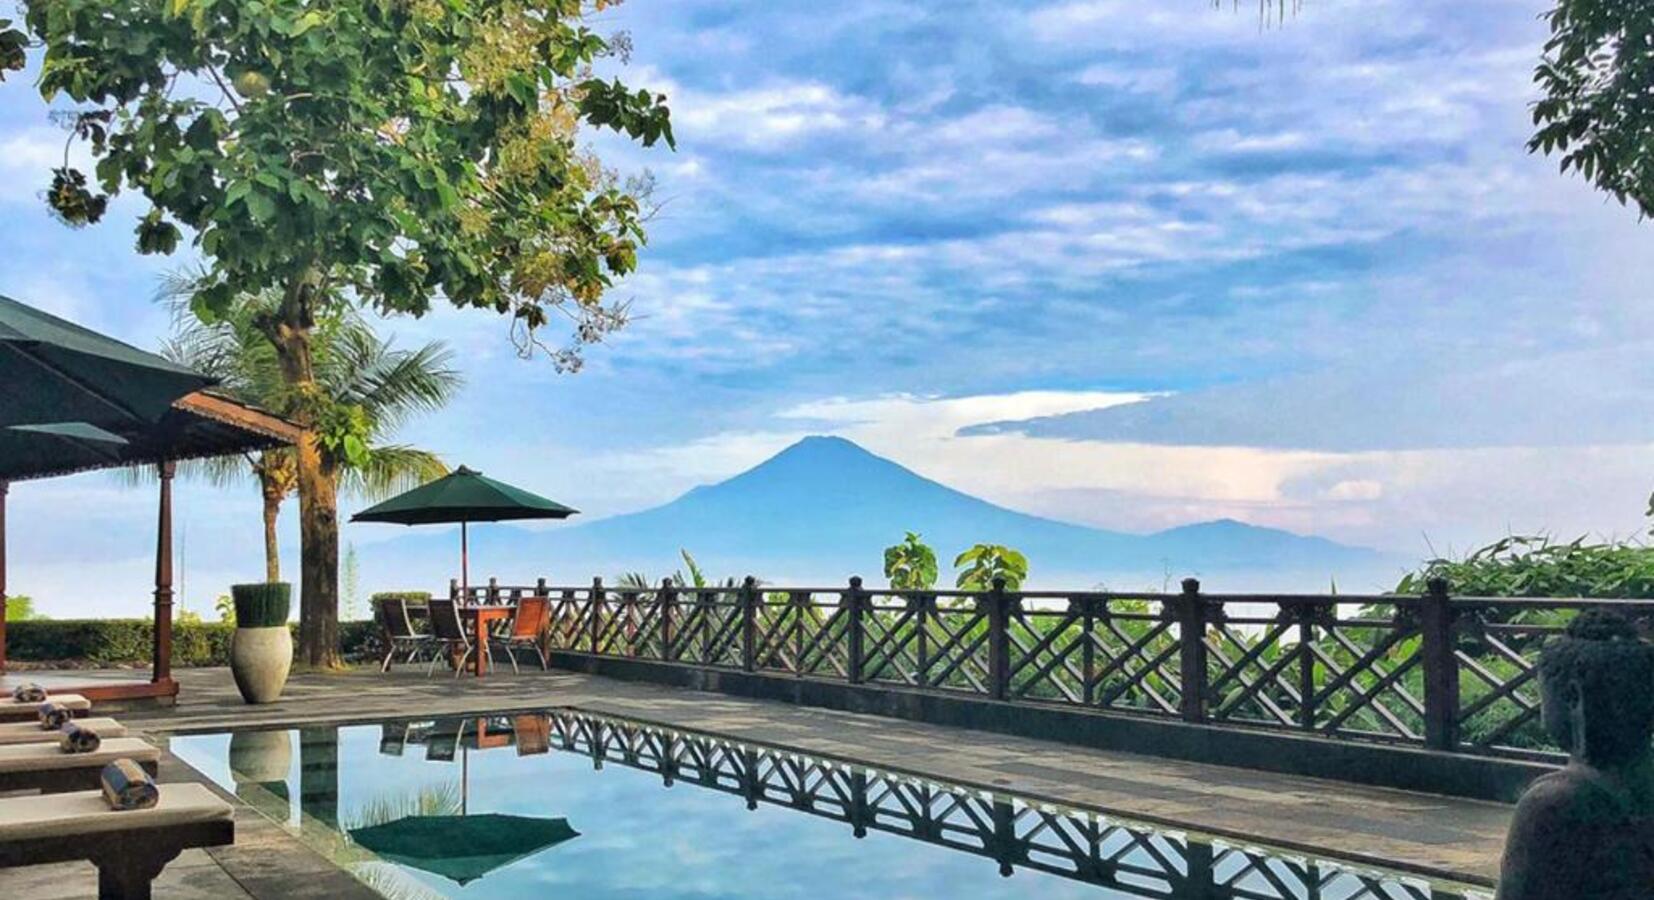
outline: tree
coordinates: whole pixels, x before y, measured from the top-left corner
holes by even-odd
[[[36,611],[33,598],[27,595],[6,595],[5,600],[5,613],[6,621],[13,622],[45,618]]]
[[[339,308],[313,330],[312,343],[317,381],[300,397],[284,380],[276,353],[258,329],[257,320],[274,303],[274,299],[244,299],[209,325],[180,308],[175,333],[162,350],[166,357],[221,379],[220,386],[247,403],[289,414],[303,404],[318,413],[316,431],[324,470],[334,497],[340,490],[373,500],[447,474],[447,466],[431,451],[388,442],[389,436],[412,415],[441,408],[458,392],[463,379],[450,366],[450,353],[440,341],[403,351],[377,336],[367,322],[347,306]],[[253,479],[261,492],[267,581],[281,580],[277,527],[281,504],[296,490],[296,454],[293,448],[280,448],[239,456],[222,457],[187,463],[181,471],[224,485]],[[173,279],[167,290],[173,297],[189,294],[188,279]]]
[[[524,354],[544,348],[561,370],[578,367],[581,347],[625,323],[625,306],[603,301],[614,279],[633,271],[645,233],[637,192],[577,145],[581,126],[615,129],[648,146],[673,141],[665,97],[594,77],[592,65],[612,48],[583,24],[584,0],[263,0],[257,4],[216,0],[23,0],[27,33],[44,48],[38,86],[47,101],[73,100],[72,133],[96,159],[95,182],[68,163],[54,171],[47,202],[65,221],[77,225],[99,221],[114,193],[134,190],[149,204],[135,231],[140,253],[172,253],[188,233],[209,268],[191,298],[197,315],[213,321],[227,314],[238,297],[271,293],[280,300],[255,323],[275,350],[283,379],[301,400],[318,391],[314,330],[340,304],[365,304],[388,313],[424,314],[437,299],[506,316]],[[303,541],[300,656],[313,664],[336,664],[338,529],[333,479],[327,469],[319,410],[302,403],[292,414],[305,431],[293,454]],[[572,323],[572,338],[559,350],[545,347],[540,330],[558,314]],[[0,33],[0,64],[19,67],[15,28]],[[591,0],[592,10],[612,6],[616,0]]]
[[[884,549],[884,574],[893,590],[929,590],[934,587],[938,576],[938,563],[933,549],[921,541],[918,533],[906,532],[903,542]]]
[[[1533,79],[1543,93],[1532,109],[1537,130],[1529,145],[1530,150],[1559,155],[1562,172],[1575,171],[1623,204],[1635,204],[1642,217],[1654,216],[1654,11],[1645,0],[1560,0],[1547,16],[1551,32]]]
[[[990,590],[995,579],[1004,579],[1006,590],[1019,590],[1028,573],[1028,563],[1024,554],[1003,545],[979,543],[958,555],[954,561],[955,568],[964,567],[956,577],[956,587],[967,590]]]
[[[363,617],[361,607],[359,562],[354,543],[347,542],[341,569],[342,595],[342,612],[348,621],[360,621]]]

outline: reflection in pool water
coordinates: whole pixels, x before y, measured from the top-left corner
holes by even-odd
[[[1091,813],[784,750],[570,711],[173,737],[173,752],[391,897],[752,898],[1163,898],[1167,900],[1453,900],[1475,897],[1409,877],[1215,840],[1209,841]]]

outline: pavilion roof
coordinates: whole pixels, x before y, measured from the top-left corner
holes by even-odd
[[[47,425],[0,428],[0,481],[18,481],[65,475],[85,471],[211,457],[269,449],[297,442],[301,429],[288,420],[210,390],[200,390],[177,399],[156,425],[111,431],[81,422],[66,422]]]

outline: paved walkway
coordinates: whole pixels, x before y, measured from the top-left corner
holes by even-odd
[[[1060,744],[560,672],[456,680],[405,670],[383,677],[374,672],[295,676],[281,702],[259,708],[242,705],[226,670],[184,670],[178,706],[121,713],[127,724],[152,734],[253,724],[360,721],[394,716],[446,714],[564,706],[863,762],[885,768],[1016,793],[1183,829],[1476,883],[1491,884],[1510,811],[1508,806],[1065,746]],[[362,897],[361,888],[325,861],[247,808],[239,811],[236,847],[186,855],[166,871],[157,896],[206,897]],[[0,873],[0,897],[84,897],[96,880],[89,865],[40,867]],[[164,778],[194,776],[188,767],[170,760]]]

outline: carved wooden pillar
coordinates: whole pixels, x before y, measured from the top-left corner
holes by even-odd
[[[156,559],[155,568],[153,682],[169,682],[172,651],[173,561],[172,534],[172,484],[176,465],[172,460],[158,463],[159,490]]]
[[[10,483],[0,480],[0,674],[4,674],[6,667],[6,648],[7,644],[6,625],[7,574],[6,541],[6,506]]]

